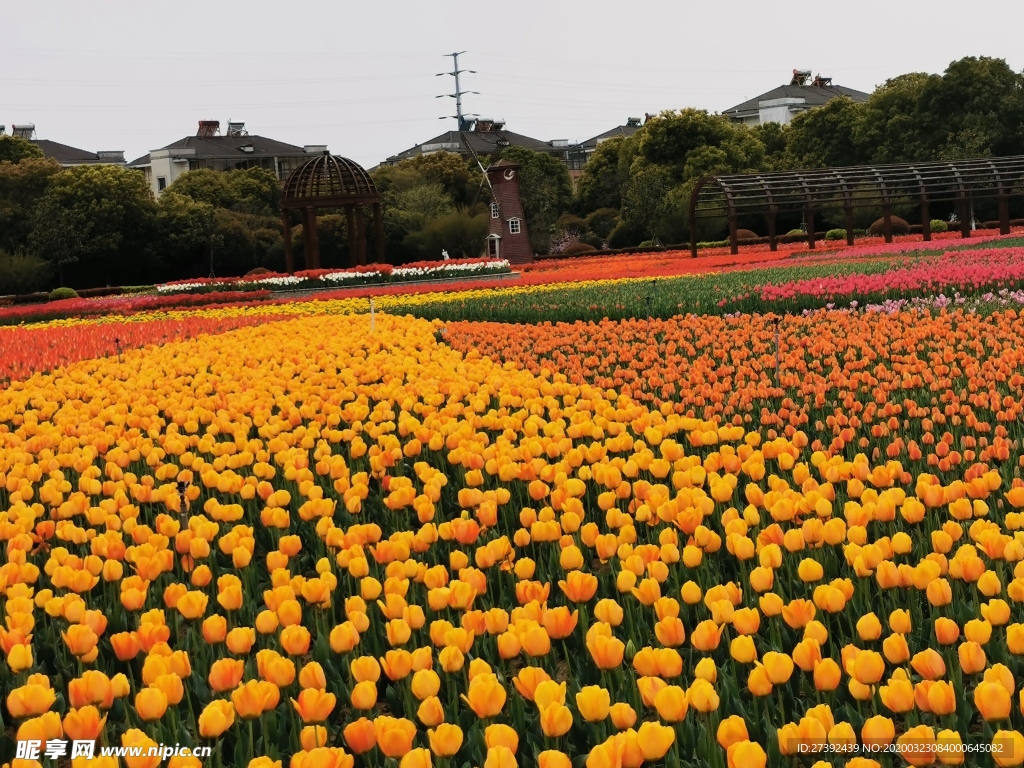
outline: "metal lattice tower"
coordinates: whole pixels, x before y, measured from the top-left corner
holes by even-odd
[[[458,131],[468,131],[472,126],[472,121],[463,113],[462,100],[462,95],[473,94],[480,95],[475,91],[462,91],[460,76],[465,73],[476,74],[476,70],[460,70],[458,63],[458,57],[466,53],[465,51],[445,55],[453,59],[453,71],[449,72],[438,73],[437,76],[453,76],[455,81],[455,94],[443,94],[436,98],[450,97],[456,99],[456,115],[443,117],[439,119],[446,119],[453,117],[458,120]]]

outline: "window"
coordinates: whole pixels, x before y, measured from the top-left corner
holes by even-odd
[[[491,213],[491,218],[499,218],[499,207],[497,203],[492,203],[490,207]]]
[[[162,192],[166,189],[167,185],[165,177],[158,177],[157,180],[158,191]]]
[[[514,218],[509,220],[509,228],[510,234],[520,234],[521,230],[521,226],[520,219]]]

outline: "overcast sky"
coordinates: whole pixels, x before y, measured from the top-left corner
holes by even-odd
[[[194,133],[200,119],[244,121],[249,132],[300,145],[322,144],[367,166],[455,127],[453,99],[435,97],[453,90],[452,78],[434,76],[452,68],[443,54],[466,50],[459,64],[478,73],[465,75],[463,89],[481,92],[465,97],[465,112],[507,120],[507,129],[542,139],[583,140],[645,113],[690,106],[718,112],[788,81],[794,68],[809,69],[845,86],[869,91],[890,77],[912,71],[941,72],[954,59],[973,54],[1006,58],[1015,70],[1024,68],[1019,21],[1009,19],[1018,0],[864,0],[845,2],[630,0],[458,2],[314,0],[226,2],[222,0],[8,0],[0,13],[0,123],[35,123],[38,137],[92,150],[124,150],[129,160]]]

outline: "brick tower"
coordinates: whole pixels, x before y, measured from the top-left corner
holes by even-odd
[[[487,256],[506,259],[513,264],[527,263],[533,261],[533,252],[530,242],[527,224],[519,192],[519,166],[509,161],[501,160],[487,168],[487,173],[493,193],[489,214],[489,231],[485,252]]]

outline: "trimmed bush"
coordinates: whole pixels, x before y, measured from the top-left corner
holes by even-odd
[[[583,242],[578,242],[568,246],[561,252],[560,256],[573,256],[588,253],[596,252],[598,250],[594,246]]]
[[[801,229],[795,228],[786,233],[789,236],[806,236],[807,233]]]
[[[892,216],[891,221],[892,235],[905,235],[910,234],[910,226],[907,221],[897,216]],[[884,218],[880,218],[871,224],[867,231],[869,236],[877,237],[884,235]]]
[[[57,301],[75,298],[79,298],[79,294],[74,289],[67,287],[60,287],[51,291],[49,295],[49,301]]]
[[[826,240],[834,240],[832,241],[845,240],[847,235],[847,234],[845,229],[838,228],[836,229],[832,229],[827,231],[825,237]]]
[[[593,232],[587,232],[580,238],[579,242],[583,244],[587,244],[592,246],[596,249],[601,249],[604,245],[605,241],[598,235]]]
[[[930,228],[931,232],[935,233],[939,233],[948,231],[948,227],[947,222],[942,220],[934,219],[930,221]]]
[[[737,229],[737,239],[740,241],[757,239],[759,236],[758,234],[748,229]]]

